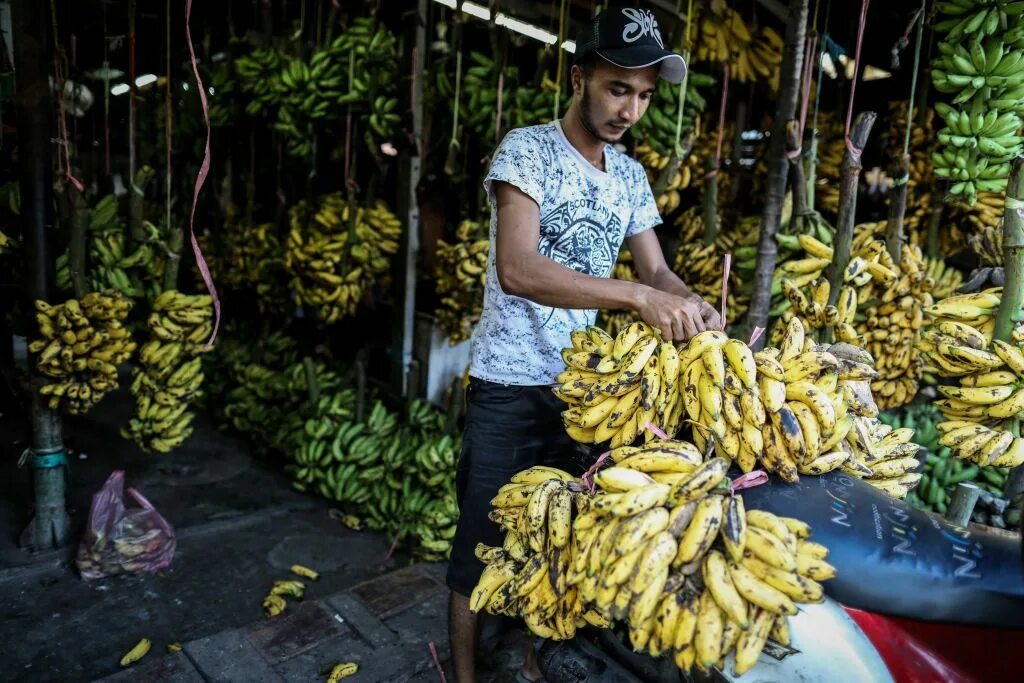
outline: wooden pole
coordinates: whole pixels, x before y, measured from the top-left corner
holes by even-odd
[[[786,124],[796,115],[807,26],[809,0],[790,0],[783,58],[781,69],[781,79],[768,159],[769,167],[766,183],[766,194],[758,250],[757,261],[753,282],[753,294],[747,321],[747,335],[756,327],[767,328],[771,302],[771,286],[778,253],[775,236],[779,229],[788,176],[788,163],[785,153]],[[764,346],[765,334],[754,344],[758,349]]]
[[[53,289],[53,265],[46,242],[53,230],[52,206],[53,200],[50,146],[53,115],[47,73],[47,3],[30,0],[16,0],[12,7],[12,25],[17,83],[15,107],[19,141],[19,166],[25,271],[26,310],[35,311],[34,300],[50,301]],[[60,413],[48,408],[46,399],[38,392],[46,380],[33,368],[30,379],[32,439],[25,460],[32,472],[35,515],[21,537],[22,545],[37,550],[64,545],[68,539],[68,519],[65,507],[65,461]]]
[[[907,194],[907,183],[909,179],[910,155],[902,154],[893,168],[892,175],[894,182],[890,198],[886,237],[887,250],[895,262],[899,263],[904,236],[903,227],[905,214]]]

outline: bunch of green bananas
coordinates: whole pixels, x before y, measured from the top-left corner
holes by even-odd
[[[165,265],[163,242],[159,231],[150,221],[143,221],[143,227],[146,233],[145,241],[135,247],[134,251],[128,254],[128,238],[125,227],[118,217],[118,199],[113,195],[107,195],[101,199],[91,212],[89,218],[89,283],[94,292],[115,288],[130,298],[152,297],[159,293],[159,280]],[[64,276],[57,275],[59,283],[70,290],[70,273]],[[65,269],[68,263],[66,252],[58,261],[58,270],[62,270],[62,261]]]
[[[452,345],[458,344],[470,336],[482,312],[489,253],[489,240],[487,236],[487,222],[466,220],[460,224],[456,234],[458,241],[451,245],[439,240],[437,250],[438,263],[435,271],[437,292],[441,299],[441,305],[435,312],[440,327],[445,333]]]
[[[313,207],[302,200],[290,210],[290,229],[285,254],[284,266],[291,278],[290,283],[299,304],[310,307],[318,319],[333,324],[346,315],[353,315],[363,296],[376,284],[385,278],[390,268],[389,257],[398,251],[401,223],[381,199],[366,207],[351,207],[340,192],[321,196]]]
[[[132,302],[115,290],[106,293],[90,292],[80,300],[70,299],[60,305],[51,305],[38,299],[35,303],[40,338],[29,343],[29,351],[37,355],[36,366],[40,374],[58,381],[45,384],[40,389],[41,394],[49,397],[48,406],[55,410],[63,404],[71,414],[83,414],[101,400],[106,393],[118,387],[117,366],[127,361],[136,346],[123,323],[132,307]]]
[[[1024,463],[1024,442],[1015,429],[1016,422],[1024,413],[1024,324],[1016,323],[1010,342],[994,339],[995,315],[1002,298],[1002,289],[995,289],[947,298],[925,309],[930,320],[922,331],[919,347],[938,376],[959,379],[958,385],[940,385],[937,389],[946,397],[935,404],[947,419],[936,426],[943,434],[938,443],[951,449],[955,457],[981,466],[1014,467]]]
[[[359,123],[364,125],[364,140],[372,154],[377,154],[380,144],[393,138],[395,124],[401,120],[396,96],[398,59],[397,39],[382,23],[366,18],[357,18],[330,44],[311,53],[307,59],[290,55],[275,47],[258,48],[234,61],[239,89],[250,98],[245,111],[252,116],[272,116],[274,128],[288,136],[287,150],[292,156],[305,157],[311,154],[315,128],[327,122],[340,120],[346,106],[350,106]]]
[[[501,98],[506,119],[511,111],[518,80],[518,69],[514,67],[507,67],[502,71],[501,66],[492,58],[480,52],[472,51],[469,56],[473,64],[465,70],[462,86],[465,94],[460,105],[460,120],[464,122],[467,133],[477,140],[491,140],[495,146],[498,141],[494,140],[495,114],[497,108],[499,75],[503,74]],[[437,76],[438,94],[449,99],[454,97],[454,88],[446,69],[439,69]],[[551,101],[548,95],[547,106],[550,114]]]
[[[166,290],[157,297],[147,321],[151,338],[138,350],[140,366],[134,369],[131,390],[136,402],[136,414],[120,432],[125,439],[133,439],[143,450],[168,453],[191,435],[194,414],[190,409],[200,390],[203,379],[201,354],[212,331],[212,298],[207,295],[187,295],[175,290]]]
[[[477,546],[476,555],[487,565],[470,598],[470,609],[523,618],[529,629],[539,637],[561,640],[573,637],[577,628],[589,624],[603,629],[621,621],[634,650],[673,656],[678,668],[688,672],[695,666],[707,673],[735,650],[735,674],[740,675],[752,668],[769,638],[788,646],[788,617],[797,613],[797,604],[821,601],[824,592],[820,583],[835,576],[835,568],[825,561],[828,549],[807,539],[812,531],[804,522],[758,510],[746,510],[741,495],[728,495],[727,461],[721,458],[704,459],[693,443],[667,440],[637,448],[621,447],[610,452],[611,465],[577,483],[561,469],[534,467],[515,474],[492,501],[490,517],[506,531],[502,547]]]
[[[915,441],[927,451],[924,470],[918,488],[907,496],[907,502],[917,508],[945,514],[953,487],[962,482],[971,482],[997,496],[1001,496],[1008,470],[1004,468],[982,467],[953,458],[950,449],[939,444],[941,433],[936,426],[943,419],[937,408],[931,402],[911,405],[902,415],[890,412],[880,414],[880,419],[895,429],[914,429]]]
[[[951,180],[950,195],[962,197],[972,207],[980,191],[1000,192],[1005,189],[1011,161],[1024,151],[1024,137],[1019,136],[1024,110],[1024,74],[1020,68],[1024,63],[1024,50],[1014,43],[1015,35],[1008,35],[1007,26],[1016,26],[1024,6],[1011,2],[980,0],[958,0],[941,3],[938,10],[951,18],[937,24],[936,29],[947,34],[938,44],[940,55],[933,61],[932,78],[937,91],[955,95],[951,104],[939,103],[934,107],[946,125],[937,135],[943,149],[932,154],[935,176]]]
[[[644,115],[637,121],[634,136],[652,151],[663,157],[669,156],[672,152],[676,134],[680,92],[680,86],[674,85],[663,79],[659,79],[656,90]],[[706,109],[706,101],[699,88],[713,87],[715,80],[711,76],[690,71],[687,80],[687,90],[682,122],[682,136],[695,128],[694,115]]]
[[[318,417],[308,419],[302,427],[301,444],[294,453],[295,464],[292,468],[297,489],[314,491],[345,506],[347,511],[362,517],[370,528],[398,538],[410,537],[415,540],[417,554],[432,559],[447,557],[458,516],[452,473],[456,464],[460,443],[458,438],[447,433],[444,416],[428,404],[417,401],[410,405],[408,424],[402,424],[397,414],[390,412],[378,400],[363,421],[356,421],[350,393],[322,399]]]

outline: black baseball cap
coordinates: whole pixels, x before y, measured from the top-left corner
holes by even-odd
[[[577,62],[592,53],[615,65],[626,68],[641,68],[660,64],[660,77],[672,83],[680,83],[686,72],[686,64],[682,56],[666,48],[656,18],[650,10],[626,7],[605,9],[580,31],[576,43],[575,58]]]

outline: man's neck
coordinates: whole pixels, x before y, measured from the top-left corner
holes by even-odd
[[[561,121],[561,127],[566,138],[581,155],[597,169],[604,171],[604,152],[605,142],[595,137],[583,124],[578,106],[574,103],[569,109]]]

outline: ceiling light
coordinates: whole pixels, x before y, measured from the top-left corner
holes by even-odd
[[[539,40],[549,45],[554,45],[557,41],[557,36],[551,33],[533,25],[508,16],[499,12],[495,19],[495,24],[529,37]]]
[[[463,2],[461,8],[464,13],[477,17],[486,21],[490,20],[491,16],[490,9],[472,2],[468,2]]]
[[[576,50],[576,45],[575,41],[571,40],[567,40],[562,43],[561,48],[569,52],[574,54]]]
[[[434,0],[437,2],[452,9],[456,8],[457,4],[456,0]]]
[[[127,93],[132,89],[127,83],[120,83],[113,86],[110,91],[111,95],[118,96]]]
[[[150,84],[155,82],[158,80],[156,74],[144,74],[137,77],[135,81],[136,87],[143,87]]]

